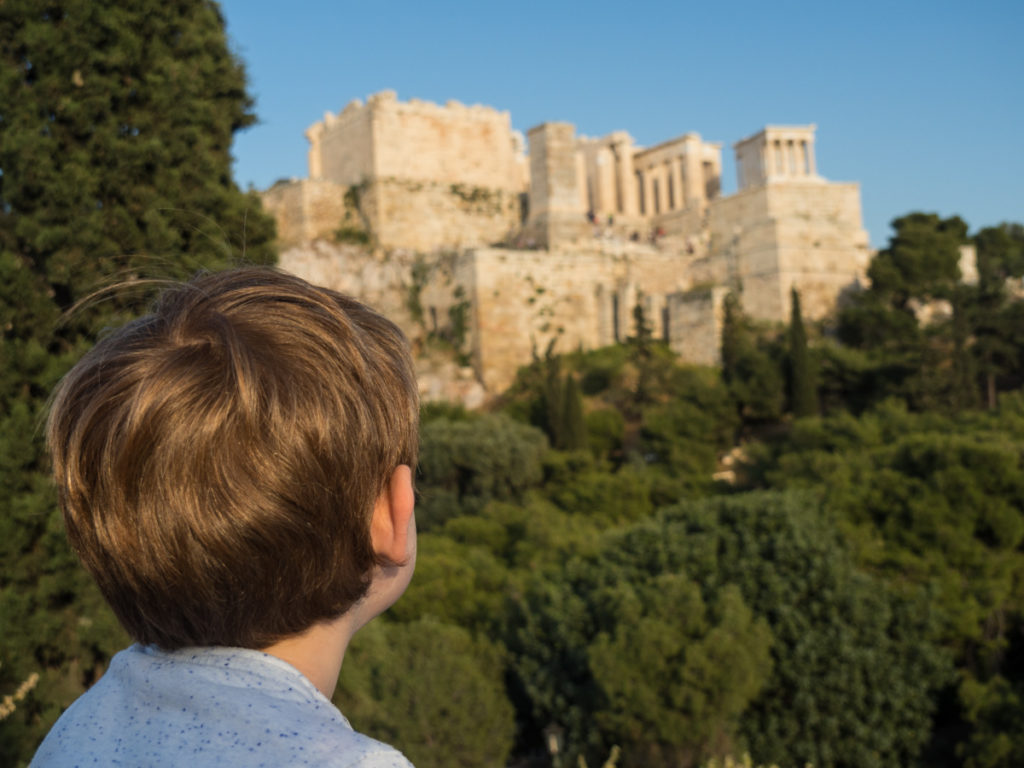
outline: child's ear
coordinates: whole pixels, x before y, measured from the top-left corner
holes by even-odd
[[[411,468],[406,465],[400,465],[394,470],[388,484],[376,501],[371,522],[371,540],[374,551],[397,564],[402,564],[415,553],[415,532],[413,515],[415,500]]]

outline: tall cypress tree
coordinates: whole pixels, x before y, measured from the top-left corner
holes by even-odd
[[[805,328],[803,324],[799,294],[793,287],[791,293],[791,319],[789,331],[790,401],[793,414],[798,417],[806,417],[818,414],[817,386],[815,373],[810,358]]]
[[[545,376],[543,395],[544,429],[554,447],[558,448],[562,447],[563,441],[564,417],[563,413],[564,399],[563,380],[561,374],[561,358],[553,354],[553,347],[549,346],[544,362],[544,372]]]
[[[0,4],[0,500],[0,696],[37,672],[39,683],[0,724],[0,765],[24,763],[61,710],[103,671],[107,658],[124,640],[104,605],[67,548],[49,479],[39,431],[49,390],[102,326],[122,321],[137,309],[128,298],[109,298],[59,324],[62,312],[100,287],[135,277],[182,277],[202,268],[217,268],[239,259],[259,263],[272,262],[273,227],[254,194],[244,195],[232,181],[230,147],[234,132],[254,122],[242,67],[228,49],[220,9],[210,0],[132,0],[7,0]]]
[[[728,384],[737,377],[739,361],[742,355],[745,338],[745,326],[739,299],[735,293],[729,293],[725,298],[723,306],[723,323],[721,337],[721,360],[723,376]]]
[[[628,340],[630,347],[630,358],[637,370],[637,380],[633,399],[637,406],[642,406],[651,402],[651,385],[652,363],[654,356],[654,342],[652,328],[644,310],[642,302],[638,300],[632,311],[635,328],[635,335]]]
[[[563,425],[560,431],[561,445],[557,446],[565,450],[579,450],[585,448],[587,444],[587,436],[583,410],[582,394],[575,378],[571,373],[567,373],[563,388],[564,400],[561,414]]]

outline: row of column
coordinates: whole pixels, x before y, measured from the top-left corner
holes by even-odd
[[[808,141],[799,139],[795,140],[774,139],[770,143],[770,150],[768,154],[768,161],[771,165],[769,175],[786,176],[799,176],[816,175],[815,160]]]
[[[608,215],[623,215],[632,217],[639,214],[638,196],[633,180],[634,172],[632,146],[629,142],[621,141],[597,149],[591,166],[584,173],[584,192],[588,198],[585,203],[589,209],[602,218]]]
[[[623,180],[632,178],[632,157],[631,148],[625,141],[597,148],[590,159],[580,158],[584,165],[581,169],[585,207],[602,219],[606,216],[622,214],[635,215],[637,208],[635,192],[628,184],[624,184]]]
[[[638,190],[642,195],[642,204],[637,212],[649,216],[673,210],[680,210],[705,201],[707,197],[704,165],[699,155],[693,154],[685,154],[637,171],[638,183]]]
[[[622,214],[629,217],[654,215],[703,205],[715,192],[709,183],[721,170],[716,162],[704,159],[703,144],[697,135],[682,137],[677,146],[658,149],[653,155],[659,159],[635,154],[630,141],[615,142],[584,152],[579,158],[580,190],[584,206],[599,217]]]

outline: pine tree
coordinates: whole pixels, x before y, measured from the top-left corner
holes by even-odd
[[[1007,288],[1007,280],[1024,276],[1024,225],[1003,222],[1000,226],[983,228],[972,238],[976,247],[979,279],[974,298],[965,308],[962,303],[957,307],[970,313],[969,325],[974,339],[972,350],[977,370],[984,383],[985,403],[990,410],[997,407],[998,384],[1002,378],[1009,389],[1018,386],[1021,379],[1017,349],[1020,345],[1020,326],[1008,310],[1012,305]]]
[[[790,401],[793,414],[798,417],[817,415],[818,409],[816,376],[810,358],[805,328],[803,324],[799,294],[793,287],[791,293],[791,319],[789,331]]]
[[[94,588],[68,550],[48,474],[39,430],[50,388],[102,327],[120,322],[137,310],[138,298],[110,297],[60,323],[62,312],[105,285],[138,277],[176,278],[241,259],[258,263],[272,262],[273,222],[262,213],[255,193],[243,194],[232,181],[230,147],[234,132],[254,122],[242,67],[229,51],[219,6],[208,0],[114,2],[110,0],[9,0],[0,4],[0,498],[4,499],[0,536],[0,696],[37,671],[39,684],[0,725],[0,765],[24,763],[52,721],[103,669],[110,654],[126,641]]]

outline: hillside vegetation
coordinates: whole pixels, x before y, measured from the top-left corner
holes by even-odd
[[[1022,271],[1023,232],[1012,224],[978,232],[979,283],[963,285],[956,264],[968,229],[958,220],[915,213],[894,222],[895,236],[870,267],[874,287],[854,297],[832,321],[807,327],[796,309],[788,327],[757,327],[734,298],[727,305],[722,371],[679,365],[637,314],[633,337],[624,345],[560,357],[538,357],[490,414],[432,405],[423,412],[418,518],[422,533],[417,575],[408,593],[377,630],[355,640],[353,654],[381,671],[375,684],[358,664],[344,671],[336,701],[355,721],[400,744],[419,766],[531,764],[600,765],[616,746],[622,766],[691,766],[748,752],[758,761],[786,766],[1013,766],[1024,760],[1024,641],[1024,411],[1021,306],[1010,292]],[[440,706],[458,730],[449,743],[424,735]],[[914,314],[930,302],[938,319],[922,327]],[[391,681],[395,665],[412,673]],[[427,639],[449,631],[450,644]]]

